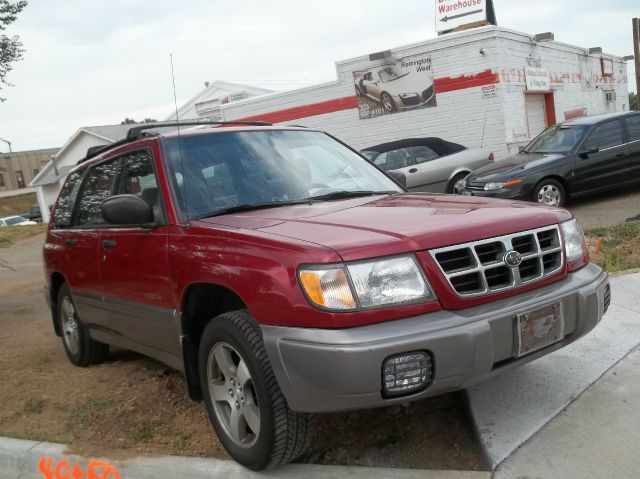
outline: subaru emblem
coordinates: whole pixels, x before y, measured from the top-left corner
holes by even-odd
[[[504,261],[509,267],[513,268],[517,268],[522,262],[522,255],[518,252],[514,250],[510,250],[512,251],[507,252],[504,257]]]

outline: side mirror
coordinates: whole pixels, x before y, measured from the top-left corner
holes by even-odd
[[[580,157],[584,159],[588,158],[589,154],[591,154],[598,153],[600,150],[598,146],[593,145],[582,151],[579,154]]]
[[[152,208],[146,201],[139,197],[131,194],[124,194],[110,197],[104,200],[101,205],[101,212],[104,219],[109,223],[119,225],[132,225],[149,226],[153,225],[154,217]]]
[[[391,170],[393,171],[388,171],[386,172],[388,176],[389,176],[399,184],[404,187],[406,188],[406,176],[402,172],[395,170]]]

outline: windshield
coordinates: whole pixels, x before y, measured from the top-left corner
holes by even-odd
[[[523,151],[527,153],[563,153],[571,150],[581,141],[589,127],[585,125],[566,126],[560,125],[555,125],[545,130],[533,140],[527,146]]]
[[[23,217],[18,216],[14,216],[14,217],[5,218],[5,222],[7,226],[19,224],[27,221],[27,219]]]
[[[396,70],[393,66],[382,68],[379,72],[380,79],[384,82],[390,82],[399,78],[406,76],[408,72],[403,73]]]
[[[212,215],[240,205],[289,204],[333,193],[376,192],[385,193],[403,191],[394,182],[362,158],[324,133],[316,132],[274,130],[270,131],[255,131],[229,132],[165,139],[165,156],[172,171],[171,178],[180,209],[190,218]]]

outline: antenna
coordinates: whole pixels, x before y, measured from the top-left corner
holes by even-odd
[[[176,90],[174,69],[172,52],[170,54],[171,74],[172,78],[174,102],[178,139],[182,181],[182,193],[184,201],[186,220],[186,227],[189,223],[189,213],[186,186],[186,177],[184,167],[182,147],[182,142],[179,117],[178,111]]]

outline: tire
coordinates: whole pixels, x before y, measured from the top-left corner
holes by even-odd
[[[57,301],[57,317],[62,338],[62,342],[68,358],[75,366],[86,367],[92,364],[97,364],[107,359],[109,346],[105,344],[93,340],[90,336],[88,328],[84,325],[78,315],[69,288],[65,282],[59,289]]]
[[[396,110],[396,106],[394,102],[392,97],[386,92],[382,92],[381,95],[380,100],[383,107],[388,113],[394,112]]]
[[[463,172],[456,174],[451,180],[447,186],[446,191],[446,193],[451,194],[459,194],[456,190],[456,184],[460,181],[467,177],[470,173],[466,172]]]
[[[259,327],[248,311],[240,310],[222,314],[211,320],[205,329],[199,346],[199,372],[205,406],[211,422],[222,444],[230,456],[245,467],[256,471],[270,469],[298,458],[308,447],[312,436],[313,416],[294,412],[289,408],[276,380],[267,356]]]
[[[566,204],[567,196],[564,186],[556,180],[548,178],[540,181],[534,188],[532,200],[540,204],[550,206],[563,206]]]

